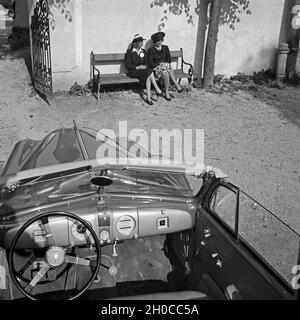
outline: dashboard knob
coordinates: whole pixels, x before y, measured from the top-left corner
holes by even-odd
[[[100,239],[104,241],[108,241],[109,239],[109,235],[110,235],[108,231],[106,230],[102,230],[100,233]]]
[[[114,266],[111,266],[109,269],[109,274],[112,276],[116,276],[118,273],[118,268]]]

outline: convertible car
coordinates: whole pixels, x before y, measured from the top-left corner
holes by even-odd
[[[171,299],[229,299],[298,299],[299,243],[299,234],[247,194],[228,181],[226,176],[221,170],[207,166],[188,171],[184,166],[174,163],[168,165],[151,161],[153,157],[134,142],[127,140],[131,150],[122,148],[119,139],[111,140],[91,129],[75,127],[53,131],[40,141],[24,140],[16,144],[7,162],[3,165],[0,180],[0,300],[28,299],[132,299],[152,299],[156,300]],[[116,157],[143,157],[145,161],[134,164],[120,165],[113,161],[101,164],[96,157],[96,150],[104,141],[117,150]]]

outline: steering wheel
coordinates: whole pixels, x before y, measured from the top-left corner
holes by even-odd
[[[72,300],[77,298],[81,295],[88,289],[95,279],[98,273],[101,261],[101,248],[96,234],[89,222],[71,213],[59,212],[42,213],[24,224],[18,231],[12,242],[9,252],[8,263],[12,280],[20,292],[27,297],[33,300],[48,299],[62,299]],[[29,258],[24,262],[25,257],[18,254],[18,248],[23,248],[26,243],[26,249],[31,253]],[[62,275],[65,275],[65,280],[62,279]]]

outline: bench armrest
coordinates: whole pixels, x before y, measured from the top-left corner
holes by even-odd
[[[94,64],[94,59],[95,61],[94,56],[94,55],[93,51],[91,51],[90,56],[90,63],[93,64]]]
[[[101,74],[99,69],[95,66],[95,57],[93,51],[91,51],[90,56],[90,78],[91,80],[95,78],[95,70],[98,74],[97,75],[98,80],[100,78],[100,74]]]
[[[188,73],[191,77],[192,76],[194,72],[194,69],[192,64],[186,62],[183,57],[183,50],[181,47],[180,50],[182,54],[182,71],[183,69],[183,64],[186,65],[188,65],[189,66]]]
[[[90,56],[90,78],[91,80],[95,78],[95,70],[97,73],[97,78],[99,79],[101,74],[100,70],[96,66],[95,61],[95,57],[93,51],[91,51]]]
[[[97,100],[99,100],[100,96],[100,81],[101,73],[99,69],[93,64],[92,67],[92,79],[91,79],[93,82],[93,86],[96,85],[97,87]],[[97,73],[97,75],[95,75],[95,70]]]
[[[100,77],[101,73],[99,69],[97,67],[93,66],[93,69],[98,73],[98,77]]]

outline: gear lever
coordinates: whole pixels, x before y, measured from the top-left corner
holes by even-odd
[[[114,241],[113,246],[113,251],[112,255],[113,257],[117,257],[118,255],[116,248],[117,242],[118,241]]]

